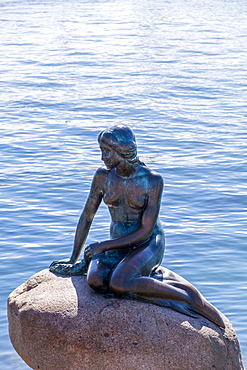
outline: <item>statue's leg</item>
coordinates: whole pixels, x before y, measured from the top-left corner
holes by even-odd
[[[186,283],[190,283],[188,281],[179,275],[169,269],[162,266],[159,266],[149,275],[154,278],[162,281],[165,280],[172,280]]]
[[[108,291],[109,276],[110,276],[112,268],[109,264],[105,263],[105,257],[100,254],[101,255],[96,255],[91,261],[89,265],[87,276],[87,281],[90,287],[96,291],[100,293],[107,293]]]
[[[178,287],[167,284],[151,277],[150,275],[156,266],[158,266],[163,255],[163,240],[154,235],[149,242],[142,246],[138,247],[132,251],[117,265],[112,274],[109,287],[115,294],[129,294],[139,296],[143,296],[179,300],[185,301],[189,303],[193,301],[189,293],[184,290],[179,286]]]
[[[109,286],[110,290],[116,294],[123,295],[127,295],[151,302],[155,304],[172,308],[187,315],[195,317],[195,313],[201,314],[219,326],[224,327],[224,324],[218,312],[200,293],[193,285],[178,275],[167,269],[162,269],[163,280],[157,279],[152,277],[153,266],[156,266],[155,254],[159,248],[155,239],[153,237],[148,245],[137,248],[126,256],[118,265],[113,272],[111,278]]]
[[[156,299],[152,299],[153,303],[158,305],[170,307],[178,311],[186,314],[190,316],[195,317],[195,313],[200,314],[206,317],[221,327],[225,327],[224,323],[216,308],[209,302],[205,298],[194,286],[181,276],[166,268],[159,266],[159,268],[152,273],[151,276],[167,284],[171,285],[185,289],[190,293],[193,298],[193,305],[186,304],[179,302],[168,300]]]

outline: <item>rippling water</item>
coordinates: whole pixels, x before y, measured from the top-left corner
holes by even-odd
[[[247,4],[245,0],[173,0],[161,1],[149,0],[69,1],[63,0],[9,1],[0,0],[1,53],[0,64],[2,98],[0,103],[1,125],[0,141],[2,164],[0,189],[1,205],[1,263],[0,267],[1,297],[0,317],[1,363],[5,370],[23,370],[28,368],[15,352],[9,341],[7,332],[6,299],[9,293],[33,274],[48,266],[52,260],[70,256],[76,224],[87,195],[93,173],[100,165],[100,155],[96,139],[99,131],[110,125],[118,123],[129,124],[136,134],[141,159],[163,176],[166,184],[161,211],[161,219],[166,230],[167,249],[163,264],[188,279],[217,307],[231,320],[238,334],[245,362],[247,362],[246,305],[247,294],[246,269],[246,215],[247,203],[246,192],[247,32]],[[95,220],[87,242],[107,238],[109,219],[106,208],[102,205]]]

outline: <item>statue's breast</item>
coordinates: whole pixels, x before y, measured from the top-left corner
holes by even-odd
[[[114,181],[108,181],[105,188],[104,203],[109,207],[129,207],[137,210],[141,210],[145,208],[147,201],[147,192],[143,184],[138,183],[137,179],[114,179]]]

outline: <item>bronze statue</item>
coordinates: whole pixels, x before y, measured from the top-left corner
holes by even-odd
[[[65,275],[78,275],[87,274],[87,281],[90,287],[101,293],[111,293],[143,300],[159,305],[172,308],[189,316],[196,317],[196,314],[201,314],[219,326],[224,327],[222,319],[216,308],[209,303],[194,286],[180,276],[169,270],[160,266],[164,255],[165,241],[163,229],[158,217],[163,188],[163,181],[161,176],[147,167],[137,158],[137,150],[134,133],[126,126],[114,126],[99,133],[98,140],[105,166],[98,169],[94,175],[89,196],[77,226],[73,251],[70,259],[63,261],[54,261],[50,267],[50,271]],[[111,239],[91,244],[85,248],[84,259],[76,264],[86,239],[92,222],[102,199],[108,207],[111,216],[110,235]]]

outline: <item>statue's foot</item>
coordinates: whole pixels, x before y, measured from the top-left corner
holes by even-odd
[[[225,324],[220,314],[220,313],[212,304],[205,300],[203,309],[200,308],[195,306],[190,306],[189,309],[196,313],[197,313],[205,317],[220,327],[224,329],[225,328]]]
[[[87,271],[87,265],[83,259],[82,261],[75,264],[58,263],[56,264],[51,265],[49,269],[51,272],[56,273],[60,275],[66,275],[73,276],[82,275],[86,275]]]

